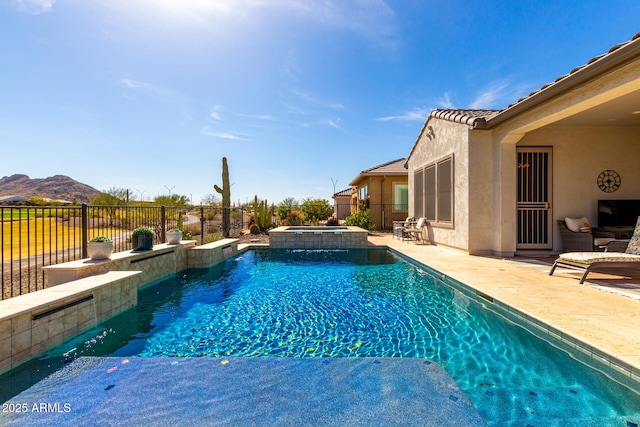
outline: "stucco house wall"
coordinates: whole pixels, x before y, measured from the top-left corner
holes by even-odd
[[[452,226],[432,224],[428,224],[428,236],[431,241],[448,246],[467,249],[469,240],[469,177],[468,173],[469,165],[469,153],[467,148],[469,139],[469,127],[437,118],[430,118],[426,123],[433,128],[433,136],[429,137],[426,133],[422,132],[408,161],[409,199],[409,214],[414,217],[416,212],[412,190],[415,188],[414,175],[415,171],[435,162],[449,155],[454,154],[453,169],[453,195],[454,201]],[[451,232],[452,228],[456,232]]]
[[[391,175],[387,176],[365,176],[358,180],[351,183],[356,190],[355,193],[357,196],[357,189],[361,188],[368,184],[369,201],[371,218],[377,229],[392,229],[394,221],[404,220],[408,215],[408,211],[404,210],[394,211],[393,206],[394,200],[393,198],[394,184],[407,184],[408,181],[406,176],[398,176]],[[384,209],[384,223],[383,220],[383,207]]]

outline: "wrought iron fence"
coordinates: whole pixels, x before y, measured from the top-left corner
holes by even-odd
[[[74,207],[59,207],[7,206],[0,207],[0,223],[2,227],[0,260],[2,264],[1,284],[2,290],[0,300],[46,288],[46,277],[41,267],[87,258],[87,241],[96,236],[108,236],[114,243],[114,252],[132,250],[130,236],[132,231],[141,225],[154,229],[154,244],[165,242],[166,230],[182,226],[184,238],[197,240],[199,245],[219,239],[222,234],[222,208],[202,206],[188,209],[177,207],[153,206],[95,206],[83,205]],[[236,237],[247,224],[248,220],[245,210],[232,208],[231,215],[231,234]]]
[[[353,214],[358,209],[369,209],[371,221],[375,226],[376,230],[393,230],[393,221],[405,220],[408,215],[408,204],[377,204],[369,203],[365,206],[358,207],[354,206],[350,207]]]

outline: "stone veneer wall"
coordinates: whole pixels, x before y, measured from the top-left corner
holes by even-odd
[[[141,271],[142,275],[137,279],[144,284],[149,283],[187,268],[187,249],[195,246],[195,241],[184,241],[176,245],[163,244],[155,245],[151,251],[126,251],[114,253],[108,260],[95,260],[85,259],[43,267],[46,274],[47,288],[74,280],[111,271]]]
[[[208,268],[238,253],[238,239],[222,239],[222,240],[192,248],[189,252],[187,263],[187,268]]]

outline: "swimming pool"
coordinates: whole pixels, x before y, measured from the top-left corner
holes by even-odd
[[[483,302],[442,283],[420,267],[385,250],[362,250],[316,251],[267,249],[250,251],[207,270],[187,270],[181,276],[165,280],[140,290],[139,306],[102,324],[98,330],[69,342],[52,352],[45,363],[54,366],[79,356],[96,355],[155,357],[204,357],[265,356],[283,358],[350,357],[395,357],[428,358],[438,362],[453,376],[489,425],[608,425],[631,426],[640,422],[640,396],[573,359],[565,353],[497,315]]]

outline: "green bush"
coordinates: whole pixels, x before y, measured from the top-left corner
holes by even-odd
[[[89,240],[89,242],[111,242],[111,239],[105,236],[97,236]]]
[[[308,222],[317,222],[323,220],[325,220],[331,216],[334,210],[326,199],[313,199],[309,198],[304,200],[301,206],[301,211],[303,219]]]
[[[147,227],[139,227],[135,229],[134,229],[132,233],[132,236],[143,235],[153,236],[154,232],[151,228]]]
[[[346,218],[344,224],[348,226],[355,226],[371,231],[375,230],[375,225],[371,222],[370,211],[371,210],[367,209],[354,213]]]

